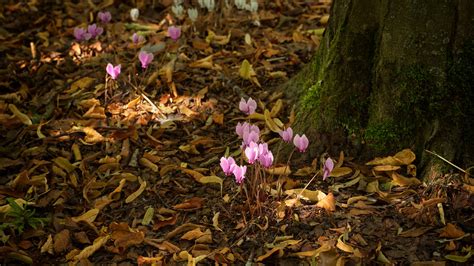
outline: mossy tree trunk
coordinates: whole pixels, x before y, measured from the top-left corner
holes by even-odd
[[[424,170],[435,167],[432,155],[422,152],[426,149],[436,152],[445,158],[466,167],[474,163],[474,0],[396,0],[334,0],[330,20],[319,49],[311,63],[285,87],[290,96],[297,100],[298,113],[295,128],[309,135],[312,142],[310,156],[326,151],[333,155],[344,148],[350,155],[363,159],[396,152],[404,148],[410,148],[415,151]]]

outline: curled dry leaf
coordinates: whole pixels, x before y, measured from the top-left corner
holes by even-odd
[[[409,149],[405,149],[393,156],[389,156],[381,158],[376,158],[369,162],[365,164],[367,165],[389,165],[393,166],[408,165],[412,163],[416,158],[415,154]]]
[[[392,182],[393,184],[401,186],[416,186],[421,184],[421,181],[415,177],[409,178],[403,176],[395,172],[391,172]]]
[[[454,225],[450,223],[449,223],[441,230],[440,237],[451,238],[458,238],[464,236],[465,234],[461,229]]]
[[[9,104],[8,107],[11,112],[24,124],[28,126],[32,125],[32,121],[31,120],[27,115],[23,113],[13,104]]]
[[[335,204],[336,202],[333,193],[329,193],[325,198],[319,201],[316,205],[318,207],[323,208],[328,211],[334,211],[336,210],[336,206]]]
[[[204,198],[194,197],[193,198],[186,200],[182,203],[173,206],[174,209],[181,210],[194,210],[202,208],[202,205],[204,201]]]
[[[109,229],[111,233],[110,237],[114,242],[115,247],[117,247],[121,252],[131,246],[140,244],[144,241],[145,236],[144,232],[136,229],[130,228],[127,223],[115,223],[115,222],[110,225]]]
[[[45,243],[41,246],[41,248],[40,252],[43,253],[48,252],[50,254],[54,254],[53,249],[53,239],[51,235],[52,234],[50,234],[47,239]]]
[[[75,222],[78,223],[78,222],[83,221],[90,223],[94,222],[96,218],[100,211],[99,209],[94,208],[79,216],[70,218]]]
[[[289,196],[294,195],[299,195],[299,197],[305,200],[312,202],[318,202],[326,198],[327,197],[326,194],[319,190],[315,191],[304,189],[289,189],[291,190],[286,190],[284,193]]]
[[[337,168],[334,168],[331,172],[329,176],[334,177],[340,177],[348,175],[352,173],[352,169],[348,167],[341,167]]]
[[[147,182],[142,180],[139,176],[138,179],[140,186],[137,191],[136,191],[127,197],[125,201],[127,204],[130,203],[140,196],[146,188],[147,186]]]
[[[80,253],[75,256],[74,257],[74,261],[78,261],[83,259],[87,259],[88,258],[98,250],[109,240],[110,236],[111,235],[104,235],[106,236],[101,236],[95,239],[92,245],[88,246],[81,251],[80,252]]]
[[[61,231],[54,236],[53,247],[55,253],[58,254],[59,254],[65,251],[69,246],[71,242],[70,233],[71,232],[67,229],[65,229]]]

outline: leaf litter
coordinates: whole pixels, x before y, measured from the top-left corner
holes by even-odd
[[[298,259],[330,265],[376,261],[391,264],[409,261],[420,264],[435,260],[442,264],[449,261],[462,262],[472,261],[472,213],[474,180],[468,175],[441,175],[428,185],[416,177],[415,154],[409,149],[361,165],[341,152],[327,180],[322,182],[323,168],[314,161],[294,163],[281,159],[265,172],[273,178],[264,189],[269,192],[259,215],[249,215],[252,207],[232,179],[223,175],[218,166],[220,156],[241,156],[240,145],[233,136],[236,122],[248,120],[263,128],[261,134],[273,150],[278,146],[278,132],[293,124],[295,115],[289,101],[273,89],[293,76],[311,57],[318,45],[329,18],[330,1],[260,1],[257,10],[241,1],[239,6],[194,6],[200,15],[194,21],[183,15],[172,1],[136,1],[141,14],[131,23],[129,13],[133,7],[110,0],[97,5],[92,1],[66,1],[57,5],[33,1],[29,3],[10,3],[1,7],[0,52],[4,59],[0,63],[0,129],[2,134],[0,149],[0,239],[3,243],[0,253],[3,263],[49,264],[54,263],[135,263],[140,265],[189,264],[295,263]],[[111,11],[113,21],[99,25],[105,32],[98,37],[84,42],[74,40],[74,27],[84,27],[101,10]],[[258,99],[258,111],[245,117],[237,110],[239,99],[249,96]],[[122,83],[108,77],[105,71],[106,62],[122,65],[121,74],[128,73],[127,82]],[[140,50],[153,53],[156,58],[147,69],[141,69],[136,56]],[[173,40],[168,39],[169,25],[179,25],[179,32],[173,32]],[[137,42],[132,39],[133,33],[138,33]]]

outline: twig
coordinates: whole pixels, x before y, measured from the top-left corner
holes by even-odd
[[[452,163],[446,159],[436,153],[425,149],[425,151],[431,154],[436,156],[440,159],[449,164],[458,170],[462,172],[467,175],[469,175],[469,173],[468,173],[464,170],[458,166]]]

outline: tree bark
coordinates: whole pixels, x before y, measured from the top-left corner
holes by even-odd
[[[311,137],[310,157],[327,151],[334,156],[342,149],[351,155],[363,159],[393,153],[404,148],[411,148],[415,152],[426,177],[432,171],[439,171],[439,165],[432,156],[424,152],[426,148],[463,167],[473,165],[474,155],[474,0],[396,0],[334,0],[329,23],[318,51],[310,64],[285,86],[285,90],[297,103],[298,111],[295,126],[298,132],[304,132]]]

